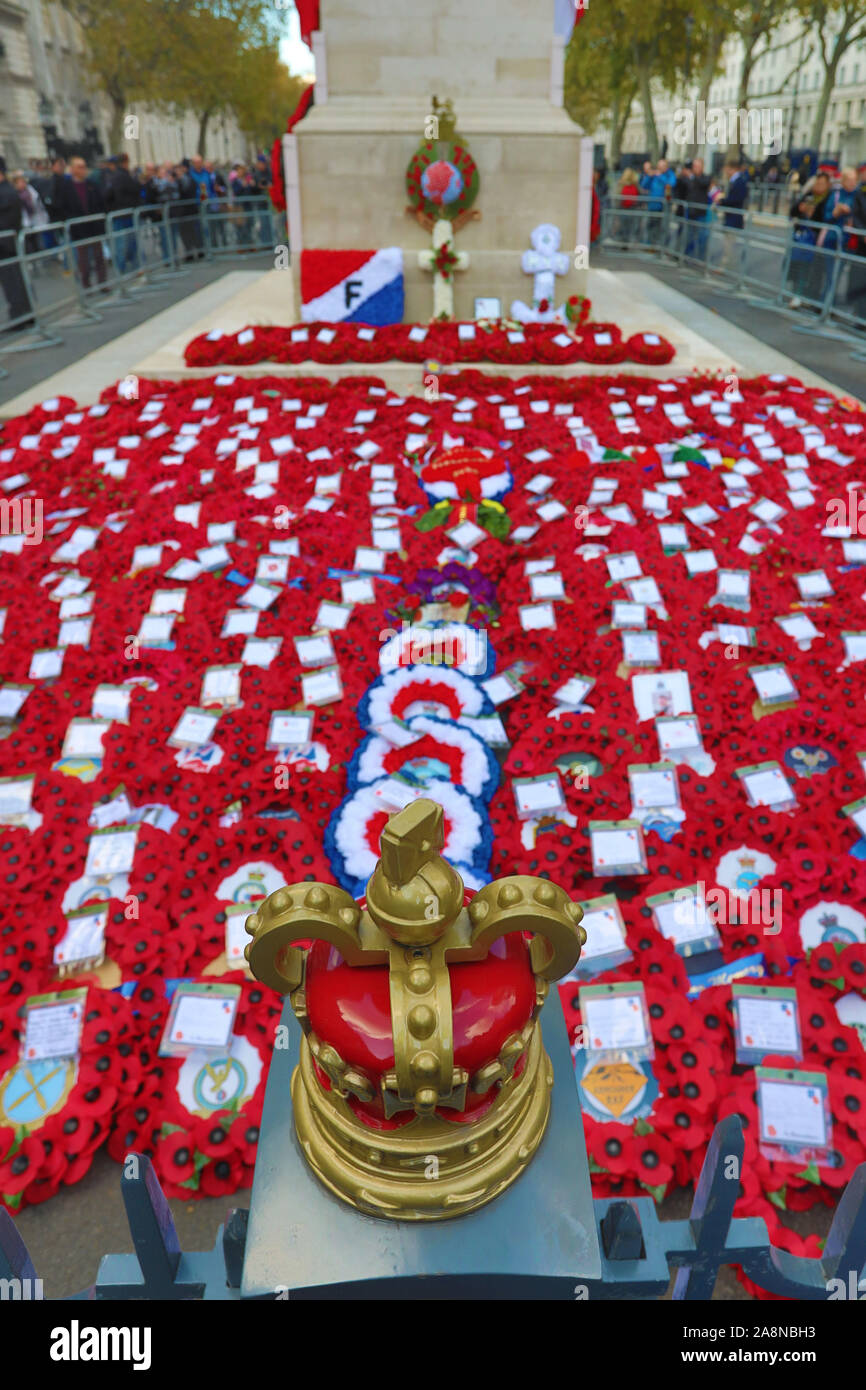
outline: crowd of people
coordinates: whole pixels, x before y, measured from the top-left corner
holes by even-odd
[[[743,232],[750,187],[750,171],[742,159],[730,157],[718,176],[707,172],[702,158],[687,160],[674,170],[665,158],[644,162],[642,170],[627,166],[620,175],[614,207],[622,214],[641,214],[640,218],[619,215],[612,226],[615,239],[634,240],[636,221],[641,223],[639,240],[657,245],[663,236],[671,236],[675,247],[691,259],[705,260],[715,208],[725,232],[720,263],[727,267],[742,250],[742,242],[728,233]],[[834,284],[832,252],[841,251],[855,258],[846,265],[845,304],[854,316],[866,322],[866,162],[857,168],[821,169],[802,178],[799,169],[782,170],[774,164],[763,175],[768,182],[780,184],[780,198],[788,200],[788,213],[794,224],[787,286],[791,307],[820,307]],[[669,217],[660,216],[668,207]]]
[[[20,332],[33,324],[26,287],[18,258],[18,234],[23,231],[26,254],[62,246],[66,229],[75,257],[75,269],[85,290],[96,284],[108,292],[106,256],[111,256],[120,276],[139,269],[141,222],[152,222],[159,237],[162,260],[169,261],[173,252],[186,262],[205,256],[205,236],[215,249],[229,246],[228,225],[236,227],[239,252],[270,243],[269,189],[272,175],[268,159],[260,154],[251,165],[239,161],[225,169],[198,154],[178,162],[150,163],[133,167],[127,154],[104,158],[92,169],[81,156],[33,160],[29,168],[10,171],[0,156],[0,285],[8,304],[11,330]]]

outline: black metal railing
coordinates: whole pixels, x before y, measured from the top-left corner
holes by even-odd
[[[733,1211],[740,1185],[730,1172],[742,1170],[744,1142],[741,1118],[733,1114],[715,1125],[687,1220],[659,1221],[653,1198],[595,1199],[594,1205],[602,1278],[585,1281],[588,1299],[659,1298],[667,1291],[672,1270],[677,1271],[672,1296],[675,1301],[709,1300],[721,1267],[737,1264],[763,1290],[797,1300],[829,1300],[839,1298],[839,1289],[866,1288],[866,1163],[857,1168],[839,1202],[821,1258],[798,1256],[772,1246],[763,1218],[734,1218]],[[219,1230],[212,1251],[186,1253],[181,1250],[170,1209],[148,1157],[132,1154],[125,1159],[121,1187],[135,1253],[104,1256],[94,1284],[71,1297],[76,1300],[175,1300],[240,1298],[248,1216],[247,1209],[234,1209]],[[0,1208],[0,1280],[21,1291],[38,1287],[36,1270],[10,1215]]]
[[[117,212],[95,214],[0,235],[0,273],[18,311],[0,323],[0,355],[62,344],[62,332],[83,323],[98,321],[111,305],[127,304],[167,286],[198,260],[210,261],[252,253],[271,252],[286,241],[285,217],[274,209],[267,197],[251,196],[237,202],[208,205],[195,201],[176,201]]]
[[[771,219],[754,211],[669,201],[660,206],[642,198],[625,205],[615,200],[603,208],[599,248],[612,253],[636,253],[701,275],[706,282],[717,281],[763,305],[794,317],[802,331],[847,335],[858,360],[866,345],[866,229],[788,218]]]

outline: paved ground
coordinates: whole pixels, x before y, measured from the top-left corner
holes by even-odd
[[[844,393],[854,393],[862,398],[866,392],[866,361],[853,360],[851,339],[829,328],[826,336],[801,330],[810,328],[810,316],[806,314],[784,314],[756,304],[754,296],[733,294],[716,280],[701,273],[662,263],[657,256],[603,251],[593,254],[593,266],[597,269],[642,271],[684,294],[773,348],[783,353],[822,376]],[[866,357],[866,332],[863,332],[860,350]]]
[[[0,405],[51,375],[78,362],[83,357],[234,270],[253,270],[261,272],[273,268],[273,250],[261,253],[242,253],[189,264],[163,284],[149,287],[146,292],[136,291],[137,299],[120,300],[116,294],[94,301],[94,307],[104,316],[98,321],[83,319],[76,308],[63,319],[49,321],[49,328],[63,339],[61,344],[24,350],[36,341],[32,336],[0,331],[0,369],[10,374],[0,380]],[[118,363],[118,378],[123,375],[124,364]],[[56,289],[57,272],[53,272],[52,290]]]

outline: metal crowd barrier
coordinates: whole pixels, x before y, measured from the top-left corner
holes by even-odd
[[[193,262],[271,250],[285,241],[285,221],[266,197],[252,196],[236,203],[205,204],[182,200],[54,222],[40,228],[0,234],[0,284],[22,308],[0,325],[0,356],[57,345],[64,341],[58,329],[101,320],[106,309],[134,302],[167,286]],[[0,366],[0,377],[9,374]]]
[[[758,306],[772,308],[791,318],[798,332],[848,338],[858,361],[866,343],[866,230],[791,219],[772,224],[752,208],[741,210],[701,204],[681,204],[672,199],[659,208],[643,197],[627,207],[612,205],[602,208],[600,246],[614,253],[623,252],[674,264],[701,275],[707,283],[717,279]],[[796,237],[803,228],[814,233],[815,243],[805,243]],[[725,213],[742,218],[742,227],[726,225]],[[852,236],[863,248],[862,253],[847,249]],[[825,244],[817,243],[823,234]]]

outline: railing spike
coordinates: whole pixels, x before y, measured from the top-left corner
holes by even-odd
[[[28,1249],[11,1216],[5,1208],[0,1207],[0,1278],[35,1281],[37,1276]]]
[[[150,1297],[161,1297],[159,1289],[173,1287],[181,1254],[179,1241],[170,1208],[148,1157],[131,1152],[125,1159],[121,1183],[121,1189],[131,1235],[147,1292]]]

